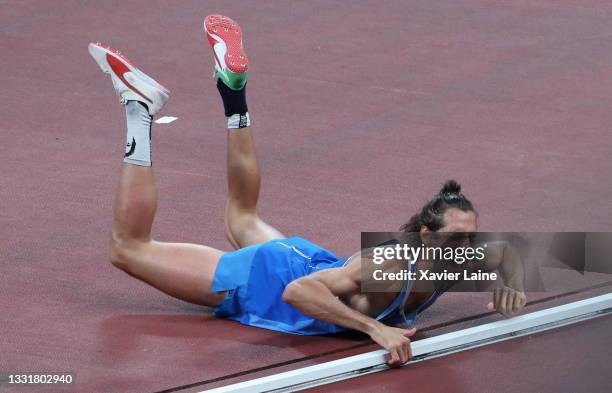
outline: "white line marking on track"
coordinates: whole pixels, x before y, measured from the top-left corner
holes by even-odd
[[[170,116],[164,116],[154,121],[155,123],[160,124],[168,124],[173,122],[178,119],[178,117]]]

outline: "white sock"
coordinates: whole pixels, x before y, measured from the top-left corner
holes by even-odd
[[[137,101],[129,100],[125,106],[127,122],[127,141],[124,162],[135,165],[144,166],[151,166],[151,128],[152,116],[150,116],[146,107],[141,103]]]

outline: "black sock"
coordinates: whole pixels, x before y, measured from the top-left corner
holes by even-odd
[[[219,79],[217,81],[217,87],[222,99],[224,107],[226,117],[229,117],[235,114],[244,115],[248,112],[248,107],[247,107],[245,90],[246,88],[246,84],[242,89],[237,91],[233,90],[228,87]]]

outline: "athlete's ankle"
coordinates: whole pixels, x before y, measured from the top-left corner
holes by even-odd
[[[217,87],[223,102],[225,115],[228,119],[228,128],[233,129],[246,127],[250,126],[250,117],[248,113],[248,107],[246,101],[246,84],[241,90],[236,90],[230,89],[221,79],[217,79]]]

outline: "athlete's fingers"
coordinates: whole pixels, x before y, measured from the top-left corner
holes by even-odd
[[[527,303],[527,299],[525,294],[523,292],[521,295],[521,304],[520,302],[521,308],[525,307],[526,303]]]
[[[402,364],[404,356],[402,347],[401,345],[397,347],[396,346],[397,356],[397,362],[398,363],[394,364],[398,366]]]
[[[502,290],[501,293],[501,297],[499,302],[497,306],[497,311],[504,315],[508,314],[507,313],[506,307],[507,297],[508,294],[506,290]]]
[[[403,343],[401,347],[400,348],[400,364],[407,362],[408,358],[408,351],[406,343]]]
[[[388,364],[390,365],[394,365],[397,361],[396,349],[390,348],[389,351],[389,357]]]
[[[487,309],[490,311],[495,311],[495,306],[493,302],[489,302],[487,305]]]
[[[399,364],[400,358],[398,352],[396,348],[392,348],[389,353],[390,353],[390,358],[388,362],[388,364],[391,366],[395,366]]]
[[[520,304],[521,302],[522,295],[520,292],[516,292],[514,298],[513,306],[512,311],[514,312],[518,312],[521,308]]]
[[[402,333],[404,336],[405,337],[409,337],[413,336],[416,332],[416,328],[411,328],[413,329],[407,329]]]
[[[406,344],[407,354],[407,360],[405,361],[409,361],[412,357],[412,354],[411,343],[409,339]]]
[[[494,291],[493,295],[493,300],[494,310],[499,311],[499,304],[501,296],[501,293],[499,288],[496,288]]]
[[[518,292],[517,294],[517,298],[515,301],[515,311],[519,311],[520,310],[525,306],[526,302],[526,297],[523,292]]]
[[[509,291],[511,292],[507,295],[506,307],[506,311],[509,315],[510,314],[515,310],[513,310],[514,306],[514,302],[515,296],[518,294],[514,291]]]

